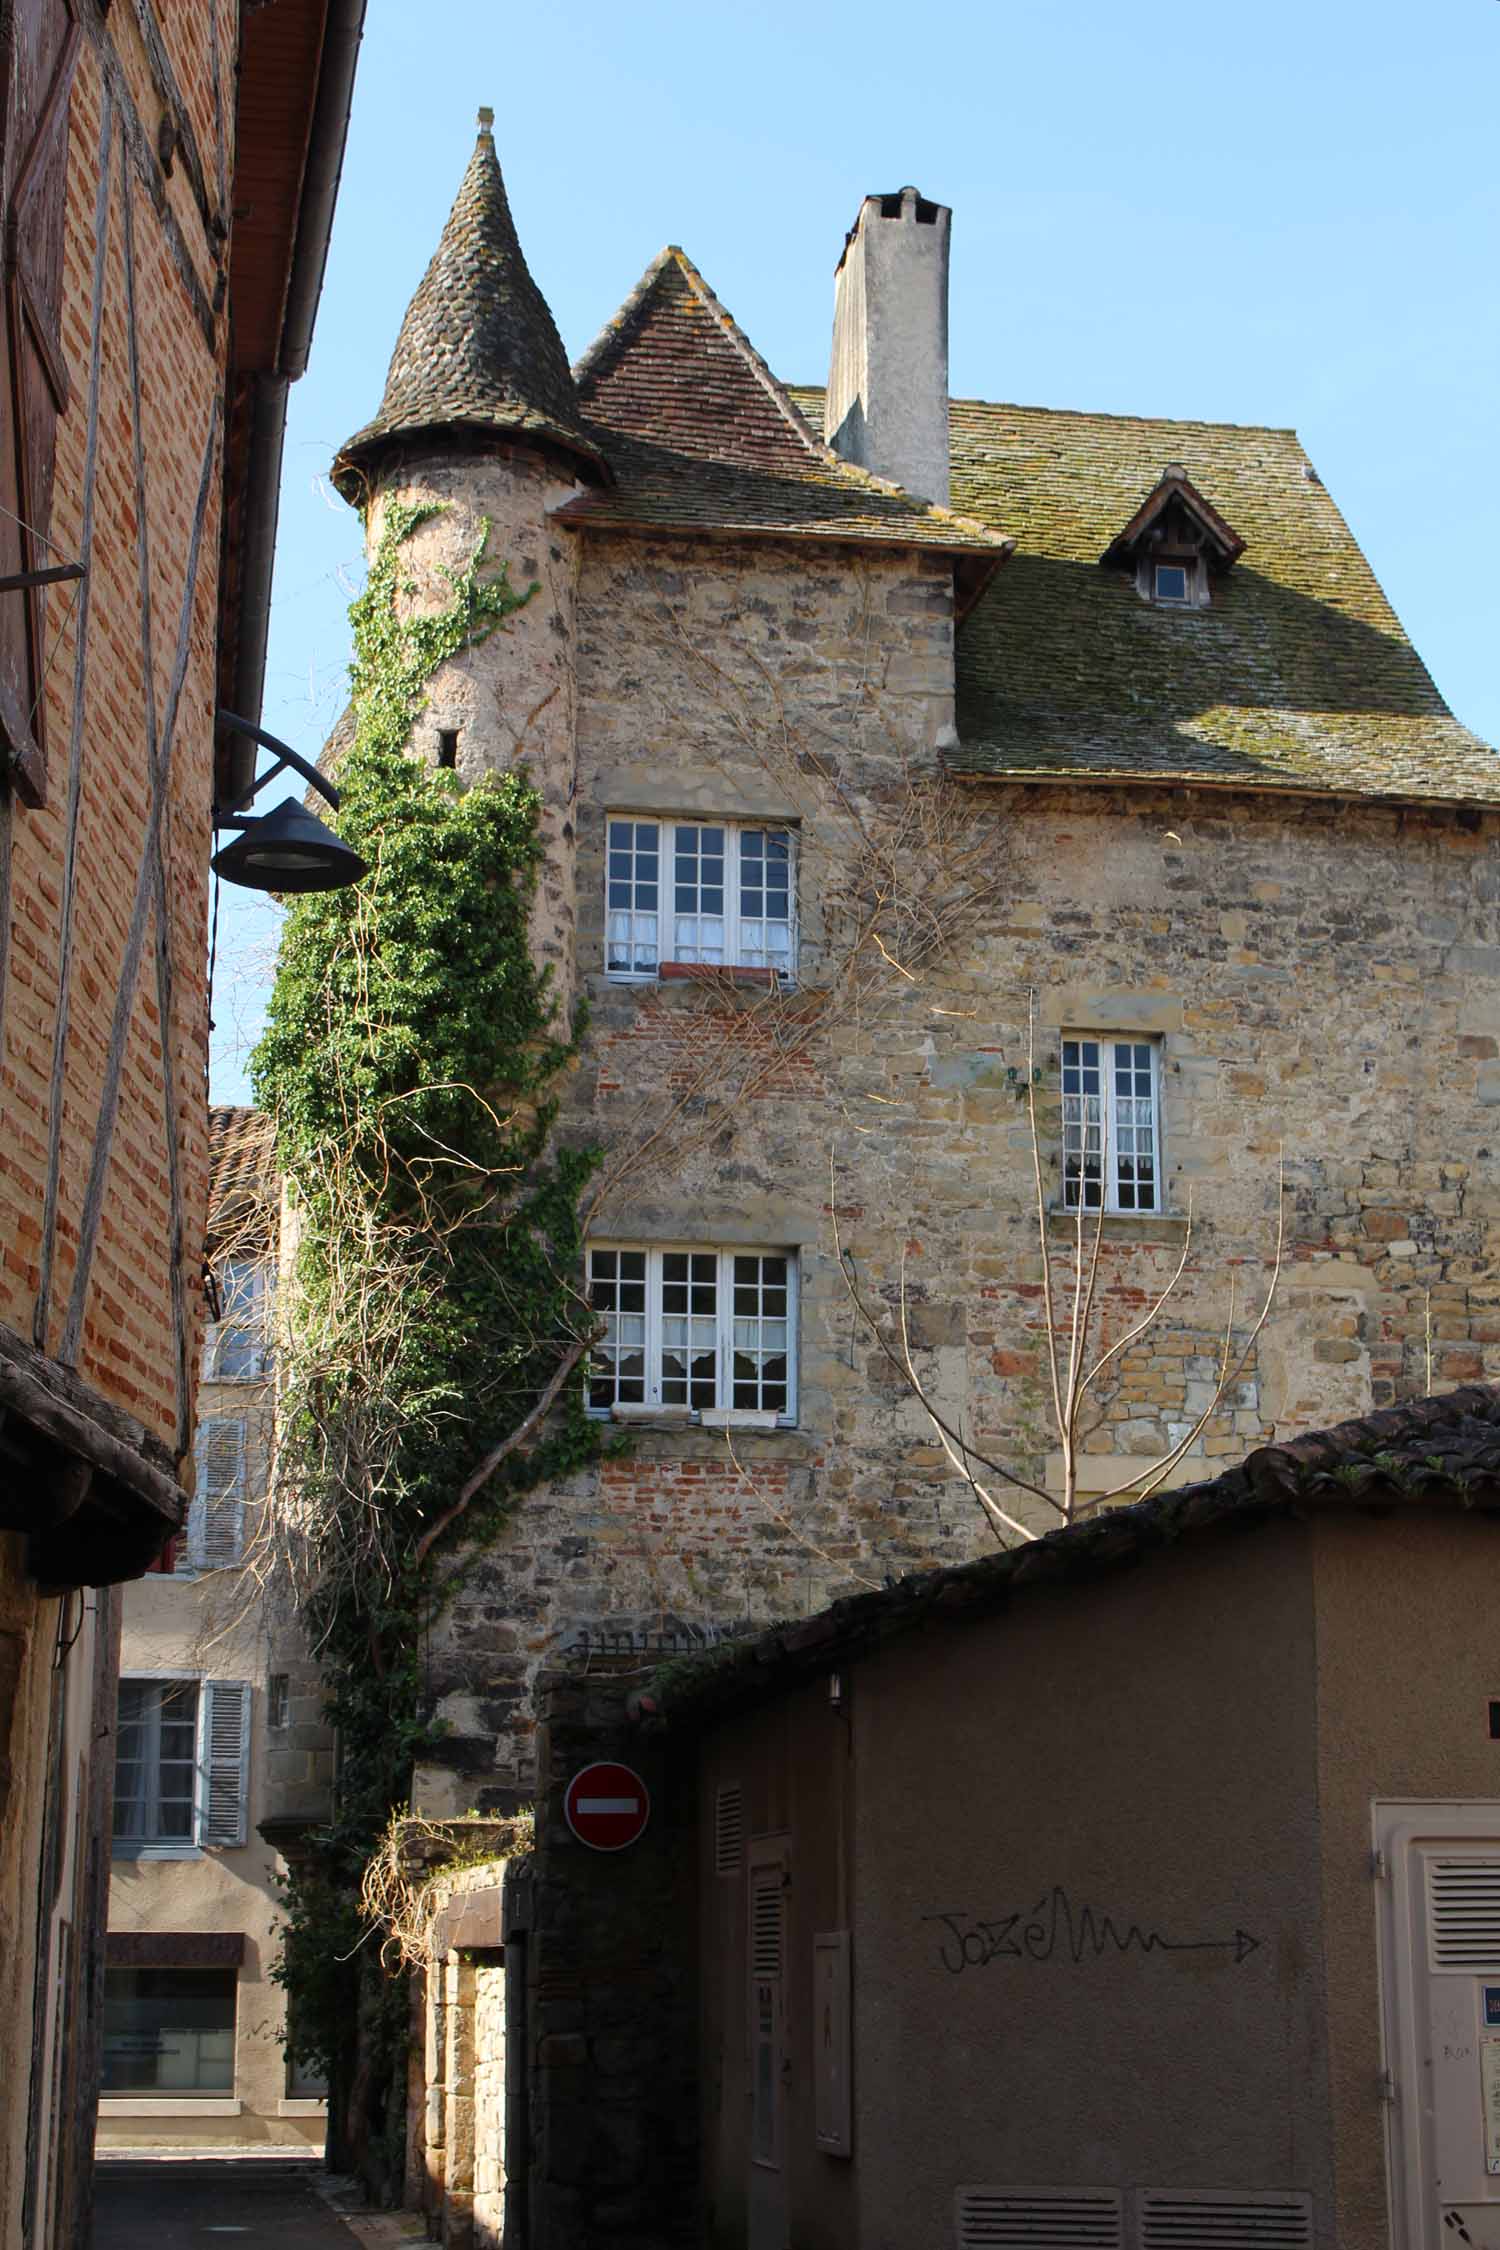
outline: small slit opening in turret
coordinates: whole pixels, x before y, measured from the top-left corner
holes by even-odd
[[[437,752],[436,763],[440,770],[456,770],[459,739],[459,730],[455,728],[439,728],[437,738]]]

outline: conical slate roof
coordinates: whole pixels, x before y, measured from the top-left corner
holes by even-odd
[[[395,345],[379,413],[342,447],[333,465],[333,482],[347,500],[359,499],[370,459],[383,445],[421,433],[460,428],[529,437],[562,447],[598,471],[604,460],[583,426],[567,357],[549,308],[529,272],[514,227],[490,128],[493,113],[481,109],[477,144],[431,262],[408,307]]]

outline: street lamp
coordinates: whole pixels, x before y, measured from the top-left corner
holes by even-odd
[[[211,867],[222,879],[245,887],[276,893],[302,893],[336,889],[353,884],[367,871],[367,863],[292,795],[263,816],[215,813],[215,827],[236,828],[242,832],[212,858]],[[246,802],[251,803],[262,788],[290,767],[337,810],[340,802],[339,791],[283,741],[230,712],[219,710],[215,724],[226,732],[243,734],[274,753],[277,761],[250,789]]]

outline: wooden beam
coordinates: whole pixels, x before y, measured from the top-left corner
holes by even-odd
[[[162,1538],[179,1525],[185,1498],[173,1472],[150,1457],[153,1443],[144,1429],[119,1410],[96,1398],[76,1376],[47,1359],[27,1343],[0,1326],[0,1404],[36,1435],[125,1489],[161,1519]]]

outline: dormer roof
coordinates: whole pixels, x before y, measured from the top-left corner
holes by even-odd
[[[1220,572],[1230,567],[1244,551],[1245,543],[1191,481],[1183,464],[1172,462],[1164,469],[1156,485],[1099,558],[1105,567],[1133,568],[1144,546],[1167,539],[1181,540],[1203,554],[1211,569]]]
[[[568,359],[550,311],[526,265],[510,210],[491,132],[491,113],[481,109],[477,142],[436,250],[402,321],[378,414],[342,446],[333,466],[333,482],[346,499],[358,501],[375,457],[392,443],[455,431],[504,435],[558,448],[596,477],[604,468],[598,448],[583,427]]]
[[[1002,530],[926,502],[844,460],[826,446],[683,250],[666,247],[575,369],[580,405],[591,433],[615,472],[611,489],[584,494],[560,510],[561,520],[581,525],[715,535],[812,538],[943,550],[960,557],[960,607],[1011,549]]]

